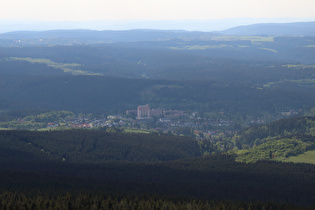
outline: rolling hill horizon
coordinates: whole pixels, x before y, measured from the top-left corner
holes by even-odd
[[[61,29],[87,29],[103,31],[104,30],[121,30],[144,29],[169,30],[180,30],[195,31],[210,32],[226,30],[235,27],[263,23],[287,23],[308,22],[315,21],[315,17],[311,18],[281,17],[283,18],[235,18],[195,20],[125,20],[117,21],[102,20],[80,21],[57,21],[23,20],[0,20],[0,34],[3,33],[15,31],[41,31]]]
[[[256,23],[250,24],[231,24],[230,25],[218,30],[198,30],[198,28],[191,30],[183,28],[179,28],[175,26],[163,28],[161,27],[153,28],[148,25],[138,26],[123,29],[115,29],[115,27],[103,29],[97,29],[83,25],[76,24],[72,27],[65,27],[61,25],[59,27],[58,25],[46,28],[42,27],[34,28],[33,29],[31,23],[28,28],[26,27],[19,27],[0,31],[0,38],[9,38],[17,36],[17,35],[22,36],[37,38],[38,36],[43,37],[58,35],[68,37],[77,32],[84,33],[76,36],[82,36],[86,38],[94,38],[103,35],[106,33],[124,34],[126,32],[146,33],[150,32],[154,32],[170,34],[174,34],[178,36],[195,33],[196,35],[203,34],[213,34],[255,36],[259,35],[270,36],[315,36],[314,27],[315,29],[315,21],[306,21],[302,22],[287,22],[283,23],[271,22]],[[2,21],[0,24],[4,26],[9,25]],[[187,21],[187,25],[190,25],[190,21]],[[205,20],[205,25],[208,25]],[[67,25],[66,21],[64,25]],[[167,38],[173,38],[172,36]]]
[[[299,22],[297,23],[264,23],[242,26],[238,26],[225,30],[219,32],[225,34],[230,35],[242,35],[255,36],[259,35],[268,36],[314,36],[315,34],[315,22]]]

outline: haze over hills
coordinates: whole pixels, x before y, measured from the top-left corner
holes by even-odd
[[[306,22],[315,21],[315,18],[227,18],[225,19],[203,20],[160,20],[150,21],[146,20],[114,21],[66,21],[31,21],[27,20],[23,21],[11,20],[0,20],[0,33],[16,31],[40,31],[61,29],[65,30],[76,29],[105,30],[120,30],[143,29],[170,30],[176,30],[199,31],[208,32],[225,30],[233,27],[250,25],[260,23],[283,23]]]
[[[315,22],[296,22],[294,23],[264,23],[248,25],[243,25],[230,28],[223,30],[217,30],[210,32],[203,32],[196,30],[192,31],[176,30],[176,27],[166,30],[141,29],[125,30],[88,30],[78,26],[77,28],[65,30],[41,30],[35,31],[26,29],[13,31],[0,34],[0,39],[24,39],[47,38],[72,38],[105,40],[113,42],[118,41],[147,41],[173,39],[184,37],[194,37],[217,34],[234,35],[257,36],[315,36]]]
[[[225,34],[230,35],[244,35],[255,36],[259,35],[268,36],[315,36],[315,22],[300,22],[298,23],[264,23],[251,25],[234,27],[226,30],[221,31],[219,32]]]
[[[2,94],[2,106],[8,108],[12,106],[31,106],[35,100],[37,106],[43,108],[44,104],[54,108],[64,108],[87,112],[91,108],[101,111],[110,109],[114,106],[105,100],[116,101],[115,107],[125,108],[141,103],[155,103],[159,106],[180,107],[186,109],[202,106],[207,111],[225,106],[227,110],[247,110],[243,104],[254,104],[260,100],[264,108],[252,106],[251,113],[268,111],[273,113],[279,111],[279,107],[294,108],[305,108],[313,104],[313,95],[308,95],[314,88],[314,71],[315,37],[285,36],[274,37],[264,36],[230,36],[208,32],[194,32],[174,30],[137,30],[115,31],[71,30],[54,30],[34,32],[8,32],[0,35],[0,60],[2,80],[0,84],[7,93]],[[55,86],[61,79],[54,76],[70,76],[72,75],[88,75],[121,78],[129,80],[117,80],[112,96],[101,99],[97,96],[102,94],[104,86],[103,82],[112,79],[104,78],[70,78],[71,87],[66,83]],[[102,87],[94,91],[95,95],[84,92],[91,100],[87,101],[83,99],[87,105],[83,108],[82,104],[64,100],[72,96],[82,100],[78,91],[80,87],[80,81],[87,87]],[[288,24],[291,31],[308,34],[314,26],[314,22],[309,23],[275,24],[280,28],[285,28],[284,33],[288,33]],[[271,97],[272,92],[276,96],[285,95],[276,106],[270,106],[276,99]],[[235,95],[232,90],[239,90],[237,99],[238,103],[228,107]],[[20,81],[19,75],[26,75],[19,84],[15,83],[9,84],[5,81]],[[213,100],[206,102],[210,96],[220,98],[220,102]],[[124,86],[128,91],[121,94],[118,89]],[[243,29],[251,30],[256,25],[244,27]],[[57,97],[46,96],[43,90]],[[299,96],[300,100],[292,100],[293,95]],[[182,88],[167,88],[173,84]],[[19,89],[23,86],[24,94],[19,94]],[[258,25],[261,30],[269,25]],[[161,89],[156,87],[166,84],[166,88]],[[186,105],[188,100],[194,105]],[[265,33],[274,33],[271,31],[265,30]],[[135,83],[141,84],[141,90]],[[184,92],[193,94],[184,96]],[[100,103],[102,108],[95,106]],[[223,91],[221,95],[216,90]],[[166,103],[160,103],[164,98]],[[298,26],[302,30],[295,30]],[[42,84],[46,80],[48,85]],[[121,81],[125,85],[118,85]],[[251,100],[256,97],[255,103]],[[32,85],[34,80],[37,85]],[[110,90],[110,85],[105,87]],[[260,96],[258,100],[255,95]],[[60,94],[56,94],[57,89]]]
[[[299,23],[267,24],[260,24],[245,26],[241,26],[218,32],[185,31],[181,30],[125,30],[119,31],[107,30],[103,31],[89,30],[60,30],[38,31],[17,31],[0,34],[0,47],[27,46],[45,46],[68,45],[106,44],[111,43],[116,45],[109,46],[115,48],[135,50],[136,53],[140,49],[153,50],[166,50],[175,54],[179,53],[199,55],[220,58],[227,58],[256,61],[280,62],[285,64],[290,63],[297,63],[310,64],[314,63],[313,55],[314,53],[315,22],[303,22]],[[138,55],[136,56],[132,52],[131,57],[137,57],[135,62],[142,60],[143,68],[149,67]],[[3,50],[3,56],[9,52],[16,49]],[[256,36],[255,38],[245,36]],[[146,52],[145,57],[149,56]],[[200,65],[199,61],[196,65]]]
[[[21,31],[11,32],[5,33],[0,35],[0,39],[43,39],[47,38],[54,39],[62,38],[67,39],[78,39],[84,41],[106,42],[110,43],[115,42],[124,42],[147,41],[155,41],[176,39],[181,38],[188,37],[196,37],[206,35],[211,35],[214,33],[198,32],[190,32],[181,30],[175,31],[177,30],[143,30],[145,29],[115,31],[111,30],[101,31],[92,30],[76,29],[71,30],[60,30],[38,31]]]

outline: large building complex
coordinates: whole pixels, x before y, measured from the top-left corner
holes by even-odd
[[[137,117],[138,119],[149,118],[151,117],[151,110],[149,105],[148,104],[146,105],[142,105],[138,106],[137,111]]]
[[[171,118],[171,119],[180,117],[185,116],[188,114],[184,111],[178,110],[166,110],[162,108],[151,109],[149,105],[147,104],[145,105],[139,105],[137,108],[137,110],[126,110],[126,115],[130,114],[134,114],[135,115],[137,119],[148,119],[154,117],[162,117]]]

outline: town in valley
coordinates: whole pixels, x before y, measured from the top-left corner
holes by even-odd
[[[188,136],[198,139],[196,140],[210,139],[219,135],[233,133],[247,126],[255,124],[266,124],[267,118],[256,118],[239,119],[243,116],[232,117],[223,112],[213,112],[209,113],[193,112],[161,108],[151,108],[149,104],[141,105],[132,110],[126,110],[120,114],[97,115],[93,114],[76,114],[66,111],[52,111],[9,121],[0,122],[1,129],[19,129],[42,130],[78,129],[99,129],[117,132],[130,132],[153,133]],[[289,110],[289,111],[279,113],[280,117],[296,116],[304,110]]]

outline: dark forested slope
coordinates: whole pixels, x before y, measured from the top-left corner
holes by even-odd
[[[260,201],[314,206],[315,165],[261,161],[254,164],[237,163],[234,156],[222,155],[201,156],[198,144],[193,140],[181,137],[137,134],[109,133],[102,131],[79,130],[44,132],[18,131],[10,131],[0,131],[0,180],[0,192],[14,191],[32,195],[40,193],[44,195],[59,195],[63,193],[76,194],[80,192],[96,192],[109,193],[114,196],[128,194],[168,197],[176,197],[182,199],[232,200],[243,201]]]
[[[242,84],[198,81],[190,82],[167,81],[140,79],[135,80],[92,76],[74,76],[63,77],[57,76],[53,77],[41,76],[25,76],[21,77],[12,75],[4,75],[0,77],[0,87],[1,91],[0,100],[0,108],[5,109],[27,109],[31,108],[61,110],[67,110],[77,112],[85,112],[89,113],[115,111],[122,111],[126,109],[133,109],[141,104],[150,104],[154,107],[188,110],[233,112],[257,114],[264,112],[274,113],[283,110],[306,108],[313,105],[315,100],[313,90],[275,87],[263,89]]]
[[[313,165],[307,164],[296,164],[273,162],[259,162],[255,164],[236,163],[233,157],[219,155],[190,159],[153,163],[133,163],[112,161],[101,164],[85,164],[65,162],[47,162],[25,159],[1,159],[0,179],[5,181],[0,183],[0,189],[35,194],[39,192],[46,194],[67,193],[90,192],[103,192],[115,195],[129,194],[152,195],[163,197],[176,197],[180,199],[195,198],[213,200],[228,200],[274,202],[279,203],[296,204],[304,206],[314,206],[314,177],[315,169]]]
[[[34,160],[38,159],[77,162],[90,162],[97,163],[112,160],[143,161],[164,161],[190,157],[195,157],[201,155],[198,143],[195,140],[184,137],[168,136],[160,136],[157,134],[149,134],[110,133],[103,131],[79,130],[68,130],[66,131],[36,132],[26,131],[0,131],[0,138],[1,152],[0,156],[3,158],[9,158],[15,155],[19,157],[23,155]]]

